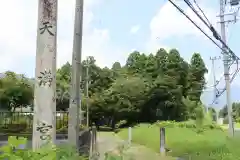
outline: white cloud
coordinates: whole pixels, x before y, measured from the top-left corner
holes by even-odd
[[[32,76],[34,75],[35,67],[36,42],[37,20],[37,9],[38,1],[28,0],[8,0],[1,3],[0,8],[0,18],[3,24],[0,27],[0,57],[1,61],[0,66],[0,72],[8,70],[13,70],[17,72],[25,73]],[[98,29],[91,25],[95,17],[93,11],[96,5],[102,2],[102,0],[98,1],[92,0],[86,0],[84,6],[83,47],[83,60],[86,56],[90,55],[94,56],[100,66],[108,65],[112,62],[111,55],[114,48],[110,47],[110,34],[107,28]],[[75,0],[59,0],[58,5],[58,34],[57,63],[58,67],[67,61],[71,60],[73,40],[73,32]],[[114,59],[118,58],[122,58],[119,53]]]
[[[149,41],[147,45],[149,50],[156,50],[159,45],[163,43],[163,41],[167,39],[165,38],[179,37],[183,37],[188,35],[197,36],[201,38],[206,39],[204,35],[183,15],[169,2],[166,2],[163,6],[162,5],[156,14],[152,19],[150,23],[150,32],[151,32]],[[180,8],[184,8],[185,13],[192,19],[202,28],[206,31],[211,35],[207,28],[192,11],[190,8],[188,8],[180,2],[176,3],[182,7]],[[215,27],[216,21],[214,9],[205,7],[204,5],[200,4],[201,7],[204,8],[204,11],[208,18],[212,23]]]
[[[131,34],[135,34],[139,31],[140,27],[140,25],[135,25],[131,27],[130,32]]]
[[[149,53],[156,53],[158,49],[163,48],[168,52],[171,50],[169,49],[173,49],[172,48],[166,45],[162,42],[158,43],[160,42],[156,39],[157,40],[151,39],[147,41],[146,46],[146,52]]]

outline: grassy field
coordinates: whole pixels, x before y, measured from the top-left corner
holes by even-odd
[[[206,130],[202,133],[198,134],[194,129],[188,128],[170,127],[172,128],[166,128],[166,143],[167,147],[173,151],[167,154],[176,157],[182,157],[186,159],[199,160],[240,160],[240,137],[238,137],[231,139],[226,136],[226,132],[219,129]],[[160,141],[159,127],[155,125],[143,124],[137,126],[132,129],[132,136],[133,142],[144,145],[158,152],[159,152],[159,139]],[[127,139],[128,135],[127,129],[124,129],[118,133],[121,138]]]
[[[221,126],[223,129],[227,129],[228,128],[228,124],[225,124]],[[240,123],[235,123],[234,127],[236,128],[240,128]]]
[[[98,147],[100,155],[107,155],[104,153],[107,153],[109,155],[107,159],[103,159],[106,160],[122,160],[120,157],[123,156],[123,160],[169,160],[176,160],[175,158],[171,157],[161,157],[160,154],[158,154],[152,150],[142,145],[134,144],[133,143],[130,147],[126,142],[119,138],[115,133],[111,132],[98,132],[98,138],[99,144],[97,144],[101,147]]]
[[[236,123],[235,127],[238,128],[240,128],[240,123]]]

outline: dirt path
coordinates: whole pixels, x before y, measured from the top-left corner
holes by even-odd
[[[107,152],[111,151],[115,149],[120,145],[124,145],[125,142],[116,136],[115,137],[114,133],[110,132],[98,132],[97,138],[98,150],[99,154],[100,152],[100,160],[104,160],[105,155],[103,155]]]
[[[133,144],[130,146],[129,147],[128,143],[122,140],[116,135],[115,134],[110,132],[106,133],[107,132],[100,132],[102,133],[98,133],[98,141],[97,139],[98,145],[98,150],[100,154],[100,160],[105,160],[104,158],[105,156],[103,155],[107,152],[109,152],[113,154],[119,154],[119,150],[123,150],[124,160],[173,160],[173,158],[167,157],[161,157],[161,156],[150,149],[149,149],[144,146]],[[121,148],[123,149],[118,149]]]

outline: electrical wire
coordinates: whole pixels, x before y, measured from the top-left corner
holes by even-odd
[[[196,27],[210,40],[220,49],[222,50],[222,48],[218,43],[213,40],[213,38],[212,38],[204,31],[188,16],[184,11],[171,0],[168,1],[180,12],[195,26]]]
[[[222,39],[221,38],[220,34],[218,34],[218,33],[211,23],[210,22],[208,23],[206,22],[194,7],[190,1],[188,0],[184,0],[184,1],[188,6],[197,16],[212,32],[215,39],[216,38],[218,40]],[[202,12],[203,13],[204,13],[203,11],[202,9],[201,9],[199,5],[197,5],[198,9],[199,7],[200,9]],[[195,4],[197,4],[196,2]],[[206,18],[206,15],[204,14],[205,15]]]
[[[239,59],[235,54],[228,46],[223,40],[222,40],[220,35],[209,21],[205,14],[198,4],[197,4],[195,0],[194,0],[196,5],[203,14],[204,15],[206,19],[209,23],[206,22],[194,7],[190,1],[188,0],[184,0],[184,1],[188,6],[199,18],[210,30],[213,34],[213,37],[219,41],[220,41],[223,46],[229,51],[232,56],[233,59]],[[178,9],[182,9],[180,7],[175,4],[175,3],[170,0],[169,0],[174,6],[180,8]],[[226,51],[222,49],[224,48],[221,47],[221,50],[224,51]]]
[[[210,30],[213,34],[213,37],[217,40],[221,42],[222,46],[221,46],[216,42],[205,32],[185,13],[183,9],[182,9],[171,0],[167,0],[180,12],[196,27],[209,39],[221,50],[223,54],[228,54],[228,53],[232,54],[228,56],[231,56],[232,62],[229,67],[230,67],[235,61],[237,65],[237,69],[233,75],[230,80],[231,83],[235,77],[240,70],[240,69],[238,66],[238,60],[240,60],[240,58],[236,56],[234,52],[228,47],[226,43],[222,40],[220,35],[212,25],[209,21],[202,9],[197,4],[195,0],[194,0],[196,5],[202,13],[208,22],[206,22],[194,7],[189,0],[184,0],[184,1],[192,10],[200,19]],[[217,84],[221,81],[217,81],[219,82],[215,85],[215,87],[217,91],[216,97],[213,101],[213,103],[215,103],[218,97],[222,95],[225,91],[226,89],[226,85],[225,87],[221,92],[216,88]],[[225,50],[226,49],[228,50]]]
[[[222,46],[222,47],[216,42],[199,27],[184,11],[177,5],[171,0],[167,0],[180,12],[196,27],[209,39],[221,50],[223,54],[226,54],[230,53],[229,57],[230,56],[231,56],[232,62],[229,67],[235,62],[233,61],[235,61],[237,65],[237,69],[233,75],[230,80],[231,83],[235,77],[240,70],[240,69],[238,66],[238,60],[240,60],[235,54],[227,45],[221,38],[221,37],[216,30],[212,25],[207,23],[202,17],[202,16],[198,14],[198,13],[194,7],[189,0],[184,0],[184,1],[192,10],[200,19],[210,30],[213,34],[213,37],[217,40],[221,42]],[[226,86],[220,93],[219,91],[216,87],[217,85],[220,81],[215,85],[215,87],[217,90],[216,98],[213,101],[214,104],[218,97],[219,97],[225,92],[226,88]],[[206,19],[207,19],[205,14],[204,14]],[[198,7],[200,8],[199,5]],[[203,10],[202,12],[204,13]],[[226,49],[228,50],[225,50]]]
[[[214,104],[218,98],[219,97],[226,91],[226,85],[223,89],[222,88],[220,93],[219,90],[221,89],[217,89],[218,92],[217,92],[216,96],[212,102],[212,104]],[[240,69],[237,65],[237,69],[233,74],[232,72],[233,75],[230,80],[230,82],[231,84],[234,78],[235,78],[237,74],[240,70]]]
[[[211,26],[211,23],[204,12],[201,8],[197,3],[196,0],[194,0],[194,2],[197,7],[201,12],[207,21],[209,25],[210,24]]]
[[[210,40],[221,50],[224,52],[226,51],[216,42],[204,31],[183,11],[185,10],[183,10],[171,0],[167,0],[181,13],[196,27]],[[228,49],[228,51],[232,54],[232,58],[235,59],[239,59],[234,53],[226,44],[221,38],[213,26],[209,26],[203,18],[199,15],[195,9],[193,9],[194,13],[196,13],[200,19],[200,16],[202,21],[203,19],[204,24],[206,24],[212,32],[215,39],[219,40],[226,49]],[[187,0],[183,0],[188,3],[189,5],[189,1],[187,2]],[[190,8],[192,9],[192,5],[189,6],[191,6]]]
[[[203,19],[201,15],[199,15],[198,11],[197,11],[189,0],[184,0],[184,1],[188,6],[199,18],[211,31],[211,28],[212,24],[208,21],[208,23]],[[198,6],[197,4],[198,8],[201,8]],[[216,36],[221,37],[219,35]],[[205,19],[209,20],[207,18]]]
[[[185,1],[188,5],[197,15],[207,26],[207,27],[212,26],[212,25],[204,12],[201,8],[197,3],[196,0],[194,0],[194,2],[197,7],[201,12],[206,20],[207,20],[208,24],[203,20],[203,19],[197,12],[189,0],[185,0]],[[238,60],[234,61],[232,61],[232,62],[229,66],[229,70],[230,68],[234,63],[235,61],[237,65],[237,70],[234,72],[229,74],[232,75],[233,75],[231,79],[230,78],[230,82],[232,82],[238,72],[239,72],[240,68],[238,66]],[[214,86],[219,85],[217,84],[221,81],[217,81],[219,82]],[[238,9],[239,11],[239,8]]]

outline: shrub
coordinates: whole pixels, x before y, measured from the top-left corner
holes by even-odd
[[[200,106],[199,106],[195,108],[196,118],[196,120],[195,120],[197,128],[202,128],[202,127],[204,124],[204,120],[205,116],[204,118],[204,112],[202,107]]]
[[[212,129],[222,129],[221,127],[214,122],[204,121],[200,123],[203,123],[199,126],[198,127],[199,123],[198,125],[195,120],[191,120],[183,122],[167,121],[157,122],[153,125],[152,126],[156,125],[160,127],[175,128],[175,127],[184,128],[194,129],[198,132],[200,133],[201,132],[205,130]]]
[[[64,113],[61,115],[61,113],[59,117],[58,115],[56,118],[56,129],[60,129],[67,126],[68,124],[68,115]]]
[[[236,117],[236,122],[239,123],[240,123],[240,117],[238,117],[237,119]]]
[[[175,127],[176,125],[175,121],[158,121],[153,125],[158,125],[160,127]]]
[[[67,160],[65,159],[74,160],[82,160],[87,159],[79,156],[73,148],[69,147],[57,147],[49,144],[34,152],[34,151],[27,149],[20,149],[19,146],[22,145],[26,145],[27,141],[27,139],[25,138],[18,138],[10,136],[8,140],[8,145],[6,145],[0,148],[1,152],[0,157],[0,159],[5,159],[28,160],[34,160],[38,159],[47,160],[57,160],[55,159],[62,160]]]
[[[181,128],[197,128],[195,121],[191,120],[192,121],[181,122],[177,123],[177,126]]]
[[[1,123],[2,125],[0,126],[1,131],[7,133],[31,133],[32,131],[33,120],[33,116],[31,115],[20,114],[17,114],[13,115],[8,115],[1,119]],[[61,115],[56,117],[56,127],[57,131],[67,131],[68,121],[68,116],[65,112]]]
[[[25,132],[29,131],[30,127],[29,127],[30,125],[28,121],[26,116],[22,116],[20,117],[16,118],[18,119],[7,119],[9,120],[4,122],[8,125],[3,126],[3,128],[1,129],[5,130],[10,133],[14,133]]]
[[[61,128],[57,129],[57,133],[60,133],[58,132],[63,133],[67,133],[68,131],[68,127],[66,126],[62,126]],[[87,126],[82,124],[83,125],[79,125],[79,130],[83,130],[87,128]]]
[[[115,126],[115,128],[120,128],[126,124],[127,124],[127,121],[126,120],[122,120],[118,122]]]

